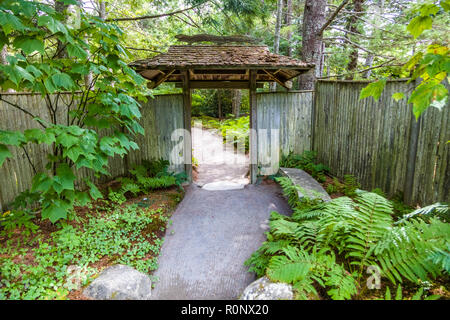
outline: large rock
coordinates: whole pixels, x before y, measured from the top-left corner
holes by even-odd
[[[99,300],[146,300],[150,299],[152,286],[151,288],[151,279],[146,275],[126,265],[116,265],[106,269],[84,290],[83,294],[89,298]]]
[[[292,286],[288,284],[284,283],[274,283],[265,276],[251,283],[244,291],[239,300],[293,300],[294,296]]]
[[[324,189],[321,184],[316,181],[313,177],[304,171],[300,169],[294,168],[286,168],[280,167],[280,172],[283,176],[288,177],[295,185],[299,185],[302,189],[303,188],[306,194],[305,195],[299,191],[298,192],[299,200],[306,196],[311,199],[320,198],[325,202],[331,201],[331,199],[327,192]]]

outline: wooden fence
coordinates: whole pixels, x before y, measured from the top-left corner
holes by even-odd
[[[331,168],[331,173],[341,178],[346,174],[354,174],[364,189],[380,188],[390,196],[399,191],[404,193],[406,202],[412,205],[419,204],[424,205],[439,201],[449,201],[450,176],[449,171],[450,156],[448,140],[450,140],[450,125],[449,106],[444,107],[442,111],[432,107],[427,109],[418,122],[412,117],[412,106],[407,103],[407,97],[397,102],[391,98],[394,92],[411,92],[414,84],[409,84],[405,81],[389,81],[380,99],[376,102],[371,98],[359,100],[359,92],[368,84],[363,82],[333,81],[319,81],[316,86],[315,100],[313,108],[313,129],[312,142],[313,150],[318,151],[318,160]]]
[[[98,183],[105,182],[110,179],[127,174],[129,168],[145,159],[169,159],[171,150],[177,150],[181,155],[183,151],[183,144],[178,142],[181,138],[172,141],[172,134],[175,129],[183,128],[183,111],[181,95],[164,95],[149,99],[141,106],[142,117],[140,121],[145,130],[145,135],[138,136],[136,141],[140,148],[123,158],[119,156],[109,159],[109,176],[101,176],[99,179],[95,178],[91,170],[83,169],[77,171],[77,187],[83,187],[83,178],[88,177]],[[45,145],[28,144],[24,149],[13,147],[9,148],[13,154],[13,158],[8,158],[0,169],[0,211],[21,192],[31,187],[31,183],[34,171],[27,159],[27,154],[31,159],[37,172],[44,171],[49,151],[49,147]],[[33,119],[5,102],[0,102],[0,129],[7,130],[22,130],[40,127]],[[2,98],[20,106],[24,106],[33,114],[45,120],[50,120],[45,103],[39,94],[12,93],[10,94],[2,94]],[[69,99],[70,95],[62,95],[60,99],[61,103],[57,117],[66,117],[67,113],[64,103],[64,99]],[[179,172],[184,169],[180,161],[182,157],[173,156],[172,169]],[[107,134],[109,129],[98,132],[100,136]],[[179,147],[174,149],[175,144]]]
[[[450,138],[450,111],[448,105],[441,111],[430,107],[421,117],[419,123],[414,120],[406,98],[396,103],[391,97],[393,93],[411,91],[412,85],[402,81],[389,81],[380,99],[376,102],[371,98],[359,101],[359,92],[367,83],[342,81],[318,81],[315,92],[257,93],[258,161],[262,174],[272,174],[278,167],[278,158],[291,152],[299,154],[306,150],[315,150],[318,154],[318,160],[330,167],[331,173],[341,178],[346,174],[354,174],[364,189],[380,188],[392,197],[397,191],[404,192],[406,203],[424,205],[439,201],[449,201],[450,177],[449,167],[450,159],[449,144],[445,144]],[[141,124],[147,132],[136,140],[141,150],[132,152],[124,158],[118,157],[109,160],[109,176],[93,180],[99,183],[126,174],[131,166],[145,159],[171,159],[172,171],[184,171],[182,132],[175,129],[183,129],[183,110],[182,95],[161,95],[149,100],[143,106]],[[0,170],[0,208],[11,201],[22,191],[30,188],[33,171],[23,149],[10,148],[14,157],[7,160]],[[11,130],[21,130],[37,127],[37,123],[20,111],[0,101],[0,129]],[[35,115],[48,120],[45,104],[39,95],[15,93],[2,95],[3,99],[25,106]],[[38,172],[45,168],[48,146],[28,145],[26,149]],[[79,187],[83,177],[93,177],[92,172],[81,169],[77,174]],[[61,107],[59,117],[65,117],[65,109]]]
[[[299,154],[306,150],[311,150],[311,116],[313,96],[313,91],[293,91],[289,92],[263,93],[257,93],[257,106],[258,150],[258,164],[260,167],[260,174],[274,174],[278,169],[279,161],[281,156],[289,154],[291,152]]]

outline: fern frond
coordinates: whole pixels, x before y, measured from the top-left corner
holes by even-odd
[[[270,224],[271,231],[274,235],[281,236],[288,236],[293,237],[296,235],[296,231],[299,226],[299,224],[298,223],[289,221],[285,219],[276,219],[278,220],[274,220],[270,221],[269,226]]]
[[[415,218],[422,217],[420,218],[438,217],[445,222],[450,222],[450,210],[448,204],[440,203],[437,203],[418,209],[408,214],[404,215],[402,219],[395,224],[398,224],[410,219]]]
[[[371,264],[370,254],[371,252],[371,247],[375,245],[392,225],[392,205],[388,200],[377,194],[368,192],[360,192],[356,198],[357,208],[357,212],[349,222],[352,228],[352,232],[346,239],[346,245],[347,257],[351,257],[354,261],[351,262],[352,265],[360,266],[360,272],[362,272],[362,266]]]
[[[287,283],[293,283],[301,280],[307,276],[311,267],[310,258],[307,252],[299,250],[298,248],[289,246],[285,248],[284,247],[283,252],[286,255],[272,257],[269,263],[267,271],[267,276],[273,281],[279,281]]]
[[[416,283],[420,280],[425,281],[429,280],[429,277],[436,277],[448,261],[444,259],[445,263],[443,266],[442,260],[433,259],[442,252],[448,254],[449,243],[450,225],[436,219],[432,219],[429,224],[419,220],[405,221],[402,225],[394,227],[389,231],[385,235],[373,249],[373,253],[380,264],[385,275],[394,283],[398,280],[402,283],[402,277]]]
[[[301,208],[295,208],[293,209],[293,213],[291,217],[294,221],[299,222],[301,222],[307,220],[315,220],[319,218],[323,215],[323,210],[325,206],[325,203],[320,203],[316,205],[308,208],[299,209]]]
[[[335,263],[330,266],[330,269],[327,273],[325,285],[332,288],[327,292],[333,300],[340,300],[351,299],[353,295],[357,294],[357,283],[353,276],[346,271],[341,265]]]

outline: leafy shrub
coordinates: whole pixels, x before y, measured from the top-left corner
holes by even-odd
[[[137,123],[141,116],[140,105],[135,98],[145,100],[146,88],[144,79],[126,64],[130,57],[124,46],[124,34],[117,25],[101,20],[78,5],[76,25],[66,20],[68,11],[58,13],[51,4],[40,1],[16,0],[0,0],[0,48],[7,47],[6,63],[0,65],[0,92],[10,89],[38,94],[45,106],[46,113],[39,118],[33,109],[21,101],[0,96],[0,100],[34,121],[37,127],[22,131],[0,130],[0,166],[13,155],[9,148],[21,148],[34,172],[30,194],[39,194],[38,202],[42,219],[48,219],[52,222],[67,218],[76,203],[84,203],[101,195],[90,180],[86,181],[89,187],[87,192],[75,189],[75,171],[85,167],[96,175],[107,174],[108,158],[117,155],[123,156],[131,149],[138,149],[137,144],[132,141],[137,134],[143,134],[143,128]],[[27,156],[29,145],[39,145],[51,150],[42,170],[34,157]],[[109,136],[100,137],[98,131],[105,128],[111,129]],[[77,5],[76,0],[63,0],[66,5]],[[84,81],[91,74],[91,82]],[[125,134],[119,128],[128,128]]]
[[[325,173],[329,172],[329,167],[323,164],[317,163],[317,153],[313,151],[305,151],[300,155],[291,153],[287,156],[283,156],[280,162],[280,167],[296,168],[304,170],[309,173],[309,174],[320,182],[326,181]]]
[[[437,218],[437,212],[426,221],[422,219],[420,214],[411,215],[394,225],[392,203],[380,195],[359,190],[353,200],[346,196],[335,199],[327,203],[321,203],[304,208],[298,205],[294,207],[294,213],[290,218],[274,212],[271,214],[270,227],[266,242],[246,261],[246,265],[260,276],[266,274],[271,280],[292,283],[297,292],[297,298],[304,298],[318,297],[317,288],[321,287],[325,288],[328,296],[333,299],[349,299],[363,292],[362,284],[364,269],[369,266],[379,266],[382,275],[393,283],[407,281],[418,284],[449,272],[450,258],[448,251],[450,244],[448,237],[450,230],[449,224]],[[443,212],[445,207],[440,207],[439,212]]]

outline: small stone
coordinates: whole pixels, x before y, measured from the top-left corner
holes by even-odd
[[[240,300],[293,300],[294,297],[292,285],[284,283],[276,283],[271,281],[265,276],[253,282],[245,289],[240,298]]]
[[[126,265],[116,265],[106,269],[84,290],[83,294],[89,298],[99,300],[150,300],[152,286],[150,278],[146,275]]]

